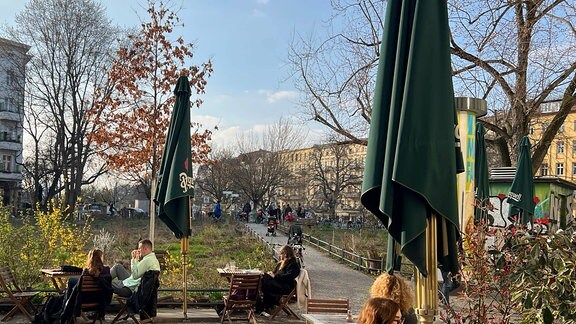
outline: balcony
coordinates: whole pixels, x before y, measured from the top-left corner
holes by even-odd
[[[22,151],[22,143],[21,143],[18,141],[2,140],[1,135],[0,136],[0,150],[4,150],[17,151],[19,152]]]
[[[13,110],[0,109],[0,120],[7,120],[16,122],[20,122],[21,120],[21,116],[19,112],[11,111]]]
[[[23,177],[21,172],[17,171],[12,172],[0,170],[0,181],[22,181]]]

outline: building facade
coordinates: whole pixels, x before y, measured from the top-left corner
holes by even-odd
[[[0,193],[4,205],[20,206],[20,200],[22,177],[23,126],[24,108],[24,97],[26,65],[30,58],[28,54],[29,46],[6,39],[0,38]]]
[[[550,146],[544,160],[535,176],[538,177],[557,177],[564,180],[576,183],[576,106],[573,106]],[[543,104],[540,109],[541,113],[531,121],[530,132],[531,141],[539,140],[543,132],[548,126],[560,107],[561,101],[551,101]]]
[[[360,198],[366,151],[366,146],[346,142],[318,145],[312,147],[282,152],[281,156],[290,171],[291,175],[278,190],[275,198],[282,207],[288,204],[294,209],[300,204],[304,209],[312,212],[318,217],[341,220],[360,220],[368,214],[360,202]]]

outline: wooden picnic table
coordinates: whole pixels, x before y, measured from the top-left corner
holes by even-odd
[[[80,272],[64,272],[59,268],[57,269],[41,269],[40,272],[47,277],[51,278],[52,281],[55,287],[58,292],[63,293],[66,289],[67,282],[69,278],[79,278],[82,273]]]

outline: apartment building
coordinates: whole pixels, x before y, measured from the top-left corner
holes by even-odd
[[[289,204],[294,208],[300,203],[305,209],[314,211],[316,215],[326,217],[336,217],[345,220],[355,220],[368,214],[360,202],[360,198],[366,151],[366,146],[356,144],[348,142],[340,142],[320,145],[316,145],[312,147],[282,152],[281,157],[289,167],[291,176],[277,192],[277,201],[282,205]],[[342,188],[332,202],[330,196],[335,194],[336,187]],[[331,215],[332,208],[335,215]]]
[[[23,138],[24,92],[26,65],[31,57],[27,54],[31,46],[0,38],[0,194],[4,205],[18,206],[20,202],[20,191],[22,179],[21,164],[22,164]]]
[[[545,177],[557,177],[570,182],[576,183],[576,104],[566,118],[563,125],[560,128],[556,136],[552,142],[536,176]],[[553,101],[542,104],[540,110],[542,113],[531,121],[530,136],[532,141],[539,140],[543,130],[547,127],[554,116],[559,110],[561,101]]]

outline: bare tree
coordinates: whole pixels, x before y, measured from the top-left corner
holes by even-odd
[[[64,206],[73,209],[77,198],[80,194],[82,185],[91,183],[104,172],[103,165],[96,165],[92,173],[86,171],[89,161],[94,161],[94,151],[86,135],[91,131],[92,123],[86,113],[93,104],[93,90],[102,83],[105,75],[102,70],[108,62],[108,55],[112,50],[117,33],[106,16],[104,7],[95,1],[73,0],[66,1],[54,0],[31,0],[26,4],[25,9],[16,16],[14,27],[6,29],[10,38],[31,46],[31,59],[28,65],[27,86],[29,102],[26,113],[25,130],[33,140],[32,157],[24,163],[25,172],[30,174],[37,199],[41,194],[44,202],[61,195]]]
[[[228,150],[214,150],[210,156],[211,162],[201,165],[197,174],[197,183],[201,191],[203,196],[211,197],[215,201],[222,201],[224,191],[231,190],[233,189],[233,182],[231,178],[231,171],[233,168],[234,163],[238,163],[232,158],[232,153]]]
[[[238,139],[236,146],[240,153],[232,167],[231,174],[234,190],[254,203],[255,207],[264,207],[270,203],[280,186],[289,180],[290,171],[286,160],[282,158],[281,152],[299,147],[303,143],[306,136],[298,126],[293,124],[288,120],[280,118],[275,124],[268,126],[265,132],[261,135],[251,133]]]
[[[322,124],[335,133],[354,143],[366,145],[366,137],[370,122],[372,94],[374,89],[383,26],[384,0],[332,0],[333,14],[328,22],[325,35],[296,35],[290,47],[288,60],[292,68],[296,88],[304,94],[301,105],[309,118]],[[339,26],[337,30],[333,30],[334,26]]]
[[[516,160],[517,148],[522,136],[528,135],[530,126],[539,113],[540,106],[547,101],[561,99],[560,108],[542,135],[533,145],[533,168],[537,170],[558,130],[576,101],[576,11],[574,2],[569,0],[537,0],[515,1],[487,0],[449,0],[455,90],[456,96],[469,96],[487,99],[490,108],[489,116],[483,120],[492,135],[487,137],[488,145],[497,149],[502,165],[509,166]],[[291,46],[288,59],[292,66],[296,85],[304,94],[302,106],[310,117],[355,143],[366,144],[364,137],[370,121],[371,103],[383,23],[382,15],[386,2],[382,0],[332,0],[334,15],[329,22],[329,26],[340,26],[338,30],[327,29],[327,35],[305,37],[298,34]]]
[[[336,218],[336,210],[342,202],[342,198],[349,193],[355,193],[354,199],[357,200],[361,188],[363,165],[351,152],[351,142],[334,142],[328,144],[315,146],[311,158],[310,173],[312,178],[310,184],[314,191],[313,196],[315,196],[318,204],[314,206],[316,210],[326,210],[331,218]]]
[[[451,2],[450,13],[452,32],[452,48],[454,73],[457,78],[456,89],[462,95],[482,98],[488,100],[490,111],[489,116],[483,120],[491,135],[486,139],[497,151],[503,165],[509,166],[517,160],[518,146],[522,137],[529,134],[530,125],[539,114],[541,105],[547,101],[560,98],[561,104],[559,110],[543,133],[541,138],[533,143],[533,168],[535,173],[543,160],[551,143],[569,112],[576,103],[576,14],[576,8],[573,1],[549,0],[509,1],[485,0],[460,0]]]

